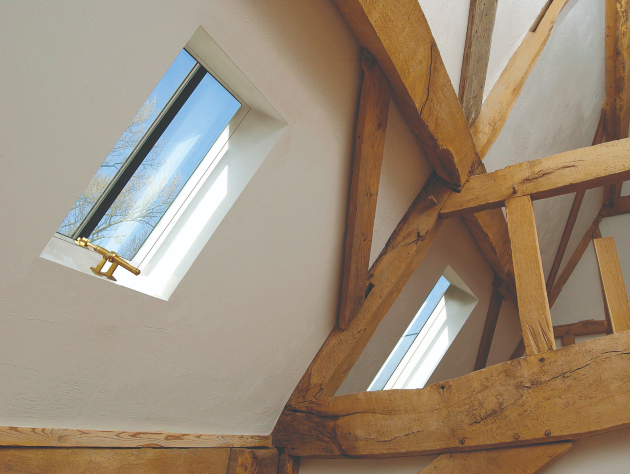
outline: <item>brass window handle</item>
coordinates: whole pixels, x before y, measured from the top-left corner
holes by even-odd
[[[130,264],[122,258],[116,252],[111,252],[99,246],[92,243],[86,238],[80,238],[75,241],[81,247],[92,249],[103,256],[96,267],[90,267],[94,274],[108,278],[110,280],[116,281],[113,274],[117,267],[120,266],[137,276],[140,275],[141,271]],[[106,272],[101,272],[103,267],[107,261],[111,262],[111,265]]]

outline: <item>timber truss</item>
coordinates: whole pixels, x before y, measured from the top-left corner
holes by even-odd
[[[630,120],[630,31],[627,24],[630,11],[628,0],[606,0],[606,98],[592,146],[486,173],[482,161],[502,129],[567,0],[549,0],[483,104],[482,100],[497,0],[471,0],[467,37],[458,98],[446,71],[432,33],[417,0],[333,0],[364,49],[362,65],[364,71],[358,115],[339,320],[293,392],[271,436],[247,436],[119,432],[0,427],[0,472],[113,471],[142,472],[298,473],[300,457],[392,457],[421,454],[442,454],[422,472],[536,472],[569,450],[572,440],[630,426],[630,309],[613,238],[602,238],[598,227],[603,218],[630,212],[630,197],[620,197],[622,181],[630,179],[630,139],[626,139]],[[472,374],[419,389],[380,391],[334,396],[379,324],[423,258],[445,219],[461,216],[496,276],[475,368]],[[368,268],[389,105],[392,96],[435,170],[397,227],[375,263]],[[552,327],[550,309],[591,240],[595,243],[606,311],[605,319]],[[531,201],[573,192],[577,193],[550,274],[545,283]],[[523,339],[510,361],[485,368],[502,300],[509,299],[518,307]],[[586,189],[604,186],[604,204],[559,278],[558,273]],[[604,337],[575,344],[575,335],[608,334]],[[555,338],[562,338],[564,348],[556,349]]]

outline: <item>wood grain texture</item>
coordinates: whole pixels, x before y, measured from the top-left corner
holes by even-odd
[[[505,217],[500,209],[493,209],[462,216],[463,220],[484,257],[495,272],[506,284],[511,294],[515,297],[516,293],[514,275],[514,269],[512,259],[512,253],[507,223]],[[516,300],[512,303],[516,304]]]
[[[345,329],[360,307],[365,297],[375,215],[390,101],[390,86],[373,56],[364,49],[362,64],[364,73],[358,115],[349,206],[340,309],[338,324],[340,328]]]
[[[300,474],[300,458],[292,456],[285,454],[281,454],[279,459],[278,474]]]
[[[593,240],[599,267],[600,276],[604,291],[606,307],[607,307],[613,333],[622,332],[630,330],[630,306],[623,277],[614,239],[613,237],[606,237]]]
[[[630,363],[630,332],[624,332],[586,341],[553,351],[510,361],[421,389],[362,392],[286,407],[284,415],[272,433],[274,445],[285,447],[285,453],[306,457],[370,457],[403,456],[465,451],[571,440],[630,426],[630,379],[627,374]]]
[[[334,0],[337,6],[361,45],[373,54],[392,87],[398,106],[409,127],[417,137],[438,175],[454,189],[460,189],[479,164],[479,159],[468,125],[426,19],[417,0]]]
[[[516,282],[519,313],[526,353],[532,355],[555,349],[555,344],[551,319],[544,279],[532,202],[528,196],[510,199],[506,201],[506,213],[512,248]]]
[[[612,208],[608,207],[603,207],[600,214],[604,217],[608,217],[617,216],[630,213],[630,196],[621,196],[616,202]]]
[[[575,335],[569,333],[562,336],[562,346],[565,347],[569,345],[575,344]]]
[[[511,248],[507,223],[502,211],[497,208],[463,216],[463,220],[483,255],[491,267],[507,286],[507,292],[502,291],[505,297],[517,305]],[[475,170],[475,175],[487,173],[483,163]]]
[[[529,195],[533,200],[551,197],[601,186],[630,178],[630,138],[553,155],[545,158],[520,163],[491,173],[472,176],[461,193],[452,193],[441,211],[441,217],[454,217],[473,212],[504,206],[505,200],[516,197]]]
[[[424,257],[442,223],[438,216],[439,210],[452,190],[438,182],[437,176],[433,175],[426,184],[396,228],[386,245],[369,272],[368,281],[373,287],[360,309],[345,331],[335,327],[329,335],[295,389],[289,401],[289,404],[332,396],[340,386],[365,347],[376,328]]]
[[[482,160],[497,138],[509,115],[523,87],[528,76],[541,53],[550,35],[556,20],[559,14],[569,0],[555,0],[550,6],[534,32],[528,32],[502,73],[484,102],[480,112],[471,129],[473,137],[479,155]]]
[[[154,447],[174,448],[203,447],[271,447],[271,436],[243,435],[217,435],[156,432],[111,431],[64,429],[38,428],[0,426],[0,446],[28,446],[51,447],[109,447],[113,448]]]
[[[227,473],[246,474],[263,474],[278,473],[278,453],[276,449],[259,449],[237,448],[231,448],[229,456],[229,462],[227,466]]]
[[[156,449],[152,448],[134,449],[78,448],[14,448],[2,447],[0,451],[0,473],[226,473],[231,448]]]
[[[611,332],[609,326],[605,320],[584,320],[579,322],[562,325],[557,325],[553,327],[554,337],[557,338],[562,338],[568,334],[576,336],[584,336],[598,334],[607,334]]]
[[[472,125],[479,114],[482,105],[484,89],[487,73],[488,64],[498,0],[471,0],[470,3],[467,33],[460,79],[459,92],[458,97],[468,123]]]
[[[630,33],[628,22],[630,14],[630,2],[626,0],[606,0],[606,86],[607,96],[613,100],[612,123],[611,131],[613,135],[607,140],[617,140],[627,137],[630,122]]]
[[[493,290],[490,301],[479,347],[474,369],[474,371],[485,368],[487,361],[498,319],[503,301],[503,296],[498,288],[502,283],[500,280]]]
[[[549,465],[567,452],[572,446],[572,442],[559,442],[557,443],[533,445],[529,446],[484,450],[470,452],[452,453],[440,455],[419,473],[423,474],[470,473],[480,474],[487,473],[499,473],[515,474],[536,473]]]
[[[591,225],[587,230],[562,272],[556,281],[551,291],[548,295],[549,303],[549,307],[552,307],[559,295],[562,289],[570,277],[573,271],[579,262],[590,242],[594,231],[599,225],[602,219],[602,215],[598,214],[594,219]]]

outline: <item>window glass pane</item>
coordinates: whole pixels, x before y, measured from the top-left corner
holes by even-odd
[[[90,240],[131,261],[140,248],[239,108],[240,104],[228,91],[208,73],[204,78],[166,130],[90,236]]]
[[[69,236],[75,231],[125,161],[139,142],[196,63],[194,59],[183,49],[125,131],[103,163],[83,194],[79,198],[57,232]]]

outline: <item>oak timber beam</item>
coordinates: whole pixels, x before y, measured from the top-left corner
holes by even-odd
[[[499,279],[495,278],[493,285],[493,289],[480,343],[474,369],[474,371],[485,368],[487,361],[502,304],[504,299],[502,294],[498,288],[502,285],[506,285]]]
[[[300,458],[292,456],[285,454],[281,454],[279,458],[278,473],[281,474],[299,474],[300,470]]]
[[[368,285],[373,286],[359,310],[345,331],[335,326],[322,346],[298,384],[289,400],[290,404],[333,396],[362,352],[378,325],[426,254],[442,223],[438,215],[441,207],[451,192],[449,188],[439,183],[435,173],[428,181],[396,228],[383,250],[371,268],[368,277]]]
[[[595,252],[597,257],[601,281],[603,285],[606,306],[610,320],[612,333],[622,332],[630,330],[630,305],[613,236],[604,238],[594,239]]]
[[[40,428],[24,427],[0,426],[0,446],[74,447],[143,448],[141,447],[178,448],[209,447],[272,447],[270,436],[247,435],[219,435],[155,432],[108,431],[92,430]]]
[[[550,311],[544,279],[532,202],[529,196],[523,196],[506,200],[506,213],[512,246],[517,292],[519,315],[525,348],[528,355],[533,355],[555,349],[555,341],[553,333]]]
[[[549,7],[535,29],[527,34],[507,65],[484,102],[478,117],[471,128],[471,132],[480,158],[483,159],[497,138],[505,123],[533,67],[541,53],[550,35],[557,17],[569,0],[554,0]]]
[[[617,200],[612,208],[608,207],[602,207],[601,213],[603,217],[610,217],[617,216],[630,213],[630,196],[622,196]]]
[[[630,121],[630,33],[628,19],[630,15],[630,2],[626,0],[605,0],[606,20],[606,40],[605,44],[606,56],[606,93],[612,104],[611,116],[611,123],[607,130],[608,134],[607,141],[627,138]],[[614,206],[621,193],[622,182],[618,182],[604,186],[604,205],[610,208]]]
[[[510,300],[516,305],[516,292],[510,240],[506,220],[501,210],[493,209],[463,216],[463,220],[484,257],[495,272],[505,283],[509,291],[508,295]],[[485,167],[482,163],[475,172],[475,175],[486,173]]]
[[[543,444],[527,446],[444,454],[439,456],[419,473],[424,474],[451,474],[459,473],[463,474],[470,473],[479,474],[494,473],[498,474],[519,473],[537,473],[567,452],[572,446],[572,442],[557,442],[559,443]]]
[[[462,192],[451,194],[441,211],[441,217],[454,217],[473,212],[504,206],[505,200],[521,196],[530,196],[533,200],[551,197],[605,185],[630,178],[630,139],[626,139],[561,153],[544,158],[520,163],[488,174],[476,175],[470,178]]]
[[[605,46],[606,58],[605,62],[606,72],[606,96],[612,100],[612,125],[608,127],[609,133],[607,140],[615,140],[627,138],[630,121],[630,33],[628,22],[630,14],[630,2],[626,0],[605,0],[606,18],[606,39]]]
[[[584,320],[579,322],[568,324],[553,326],[554,338],[562,338],[566,335],[570,334],[576,336],[584,336],[598,334],[605,334],[610,333],[609,326],[605,320]]]
[[[408,125],[418,139],[437,173],[444,182],[454,189],[460,189],[479,164],[479,158],[467,122],[449,78],[427,21],[417,0],[334,0],[342,15],[362,46],[374,54],[380,67],[390,83],[399,108]]]
[[[230,451],[228,464],[226,473],[245,474],[273,474],[278,473],[279,463],[279,457],[276,449],[262,449],[240,448],[232,448]]]
[[[623,332],[489,367],[462,377],[428,386],[422,389],[364,392],[288,406],[272,434],[274,445],[284,447],[287,454],[307,457],[390,457],[478,450],[576,439],[630,426],[630,380],[627,375],[630,362],[630,332]]]
[[[593,234],[598,227],[603,217],[602,217],[601,213],[598,213],[583,237],[560,275],[556,281],[551,291],[548,295],[550,309],[553,306],[559,295],[562,289],[570,277],[572,273],[577,266],[588,246],[593,236]]]
[[[482,104],[495,19],[498,0],[470,0],[469,14],[467,32],[460,78],[459,93],[458,97],[468,123],[472,125],[479,114]]]
[[[228,473],[228,462],[231,448],[154,449],[150,448],[130,449],[95,448],[40,448],[24,447],[16,448],[2,447],[0,451],[0,473]]]
[[[585,195],[585,190],[576,192],[572,206],[564,228],[562,236],[547,280],[547,292],[549,293],[553,287],[556,278],[568,244],[579,213],[582,202]],[[600,113],[600,117],[592,143],[592,145],[596,145],[600,144],[604,141],[605,133],[605,122],[611,102],[607,99],[604,104]]]
[[[356,133],[349,207],[339,320],[339,327],[345,329],[360,307],[365,297],[375,215],[390,101],[390,86],[372,55],[364,49],[362,64],[364,73],[361,91]]]

